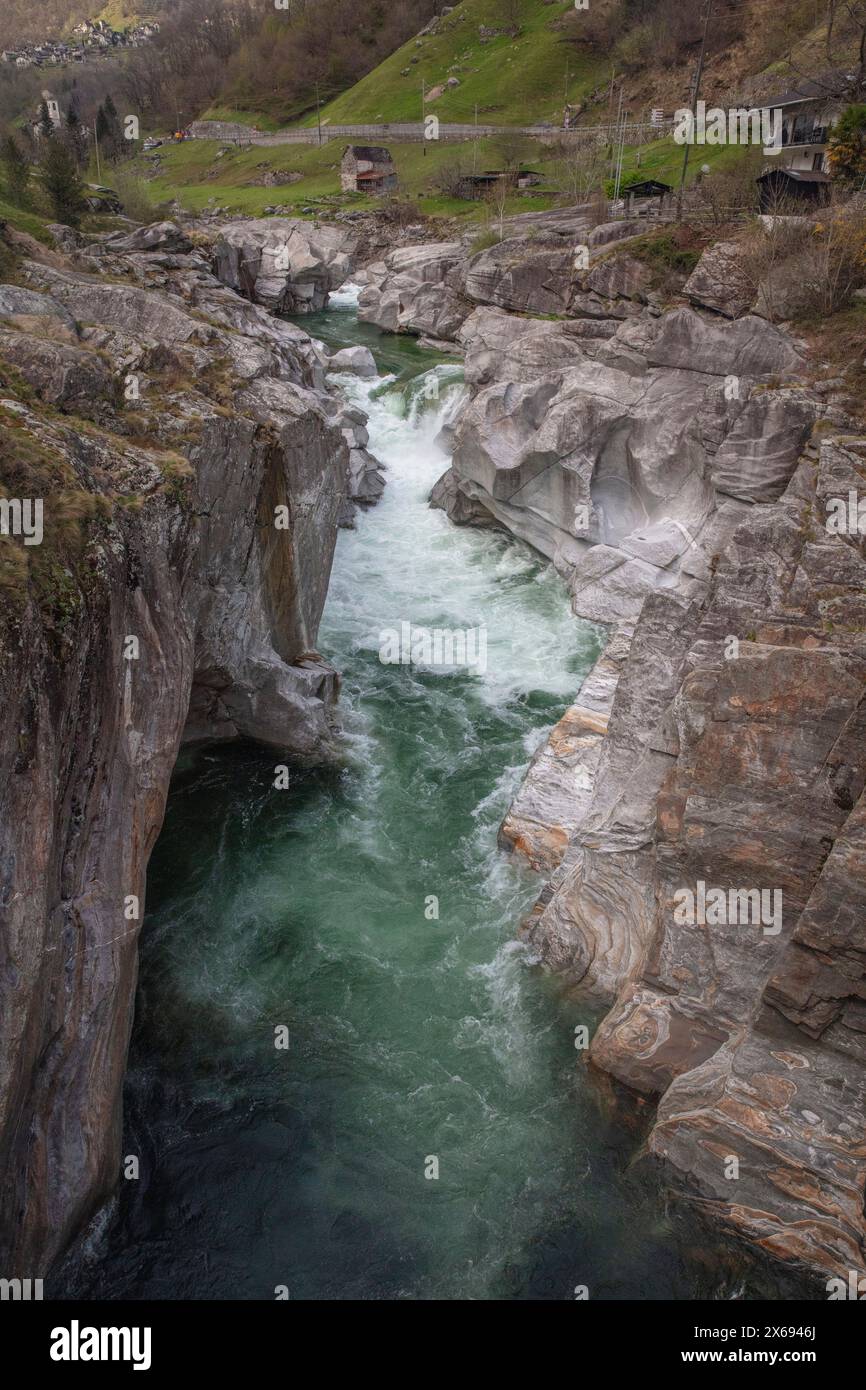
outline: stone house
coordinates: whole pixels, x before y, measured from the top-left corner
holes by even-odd
[[[343,191],[355,191],[376,194],[384,193],[397,188],[397,174],[390,151],[384,147],[349,145],[344,150],[341,162],[341,187]]]

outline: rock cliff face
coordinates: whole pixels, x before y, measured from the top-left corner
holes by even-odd
[[[502,828],[501,841],[550,878],[522,932],[541,960],[611,1007],[591,1043],[592,1063],[660,1102],[647,1149],[709,1215],[771,1254],[823,1278],[865,1269],[866,1081],[863,881],[866,765],[866,556],[862,537],[827,531],[828,503],[862,491],[866,445],[831,398],[810,389],[803,345],[740,302],[709,303],[720,278],[699,268],[685,289],[692,302],[661,308],[625,246],[577,277],[544,243],[527,248],[525,266],[514,241],[472,259],[451,278],[479,302],[457,329],[472,395],[456,425],[453,464],[431,498],[459,523],[503,527],[549,556],[568,580],[576,614],[612,626],[611,640],[577,698],[535,758]],[[562,313],[558,321],[513,316],[512,310]],[[533,288],[540,260],[546,268],[541,300]],[[714,888],[716,907],[694,907]]]
[[[337,288],[347,279],[352,263],[354,241],[350,233],[344,229],[284,218],[270,218],[260,221],[230,222],[218,228],[213,247],[214,272],[222,282],[246,297],[278,313],[303,314],[324,308],[329,291]]]
[[[0,990],[0,1266],[6,1276],[38,1277],[111,1191],[120,1173],[121,1090],[136,978],[136,943],[144,907],[146,867],[162,818],[169,779],[182,739],[251,737],[287,754],[318,760],[332,755],[331,713],[339,677],[316,652],[317,628],[327,589],[338,520],[346,503],[350,445],[364,424],[325,392],[322,357],[306,336],[225,289],[174,228],[143,243],[85,245],[63,262],[58,256],[23,262],[21,284],[0,287],[0,447],[5,496],[44,502],[44,540],[30,547],[13,534],[0,536],[0,586],[3,592],[0,737]]]
[[[648,1150],[671,1166],[706,1209],[772,1253],[827,1276],[864,1269],[863,1195],[866,1180],[862,840],[866,747],[864,558],[861,540],[826,534],[824,498],[863,482],[864,441],[830,436],[808,450],[779,503],[753,508],[727,543],[706,592],[687,600],[675,594],[651,595],[642,608],[612,706],[594,777],[558,868],[524,931],[542,958],[614,1003],[591,1043],[593,1061],[639,1091],[662,1097]],[[704,883],[724,890],[726,910],[683,921],[680,896]],[[731,890],[761,891],[777,914],[731,913]]]

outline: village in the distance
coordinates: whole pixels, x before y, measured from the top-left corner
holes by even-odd
[[[41,67],[59,67],[109,55],[119,49],[140,47],[150,41],[160,30],[158,21],[144,21],[125,30],[113,29],[106,21],[85,19],[73,28],[71,39],[67,41],[47,37],[37,42],[20,42],[13,48],[4,49],[0,55],[0,61],[20,68]]]

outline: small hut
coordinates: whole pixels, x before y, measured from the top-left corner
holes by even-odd
[[[831,179],[829,175],[817,170],[798,170],[783,168],[774,168],[764,172],[757,180],[760,206],[763,213],[778,211],[782,206],[803,207],[822,205],[829,200]]]
[[[390,151],[384,147],[350,145],[344,148],[341,163],[341,186],[344,191],[355,191],[376,194],[384,193],[397,187],[397,174]]]
[[[660,211],[672,192],[672,186],[656,179],[647,179],[630,185],[623,190],[627,216],[632,214],[635,202],[641,202],[644,206],[638,211]]]

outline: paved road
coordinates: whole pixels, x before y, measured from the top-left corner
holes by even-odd
[[[544,140],[563,140],[575,143],[609,142],[615,132],[610,126],[584,127],[568,131],[551,126],[527,126],[523,127],[444,123],[440,121],[435,137],[425,123],[416,122],[355,125],[322,125],[322,142],[346,139],[371,139],[404,143],[436,138],[440,141],[458,141],[500,135],[521,135]],[[230,141],[266,146],[286,144],[317,144],[320,138],[316,128],[295,128],[268,133],[237,122],[197,121],[188,128],[192,138]],[[647,138],[658,139],[664,134],[666,128],[648,123],[636,123],[625,126],[626,144],[640,144]]]

